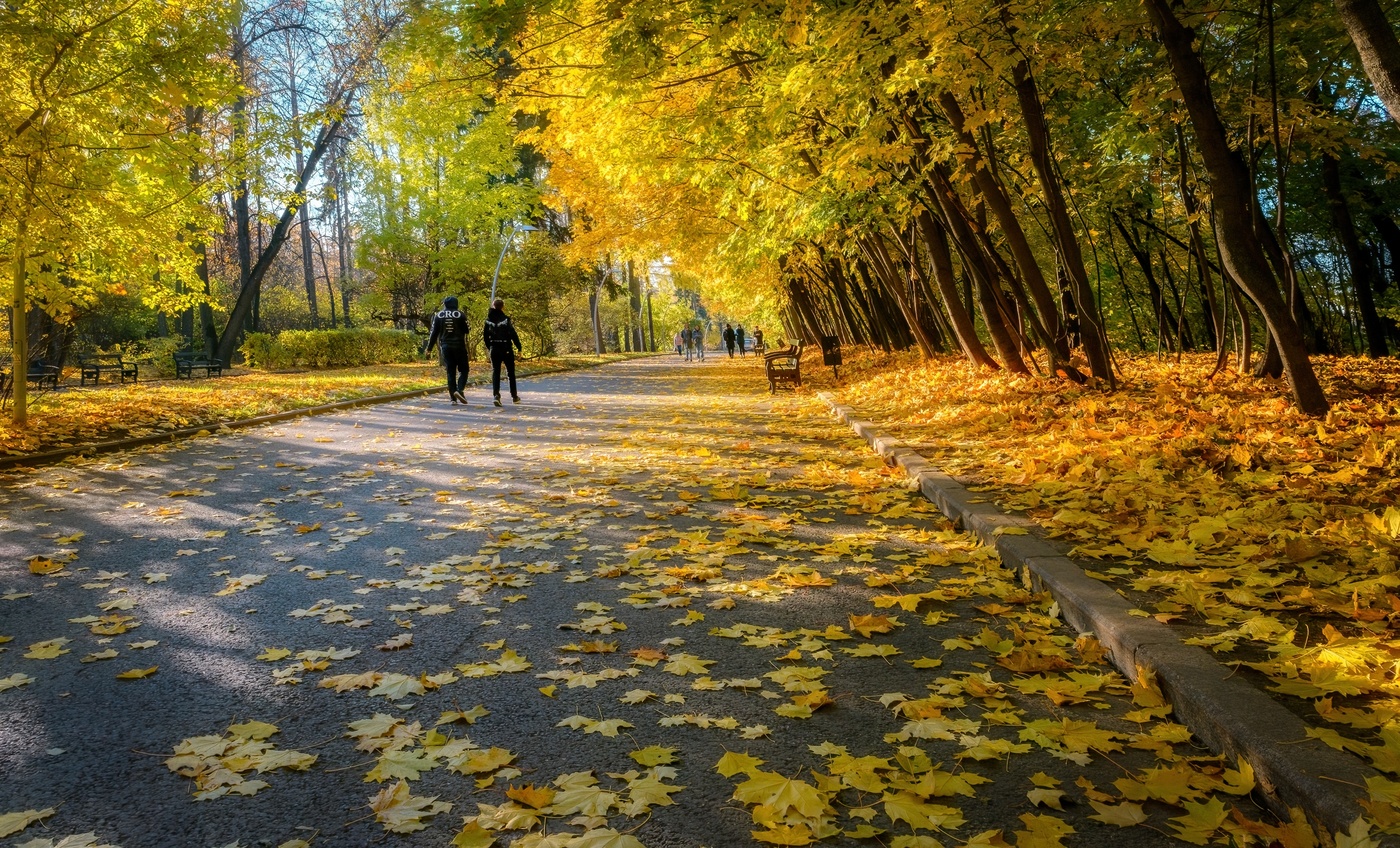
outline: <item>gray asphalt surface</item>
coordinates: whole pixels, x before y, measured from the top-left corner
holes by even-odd
[[[1091,820],[1090,790],[1118,796],[1114,783],[1148,767],[1219,770],[1170,723],[1124,718],[1138,707],[1106,662],[1084,663],[1050,607],[950,526],[812,400],[768,396],[759,363],[715,358],[698,365],[660,357],[521,382],[524,403],[494,409],[480,389],[460,408],[438,395],[0,477],[0,638],[0,679],[34,678],[0,693],[0,814],[56,806],[56,813],[0,845],[88,832],[124,848],[274,846],[299,838],[317,845],[447,845],[479,804],[502,805],[507,787],[550,786],[562,775],[589,771],[620,799],[605,815],[549,817],[534,833],[576,834],[605,824],[650,846],[754,846],[753,808],[730,797],[745,777],[716,773],[725,751],[746,752],[787,777],[825,786],[839,745],[852,756],[884,758],[876,773],[910,781],[934,767],[969,780],[971,794],[927,798],[966,821],[919,833],[951,846],[998,828],[1009,843],[1031,844],[1024,815],[1062,818],[1065,844],[1167,845],[1177,806],[1147,801],[1152,827],[1121,828]],[[413,834],[388,833],[367,804],[394,781],[366,780],[377,759],[346,736],[350,724],[382,713],[401,720],[417,747],[459,738],[514,754],[506,772],[453,773],[445,758],[407,783],[412,794],[453,804]],[[196,781],[166,767],[180,742],[253,721],[275,724],[274,747],[317,756],[311,767],[240,775],[270,784],[254,795],[195,800]],[[888,843],[911,826],[890,820],[877,791],[846,787],[833,797],[831,845],[873,845],[857,828],[867,818]],[[627,771],[646,771],[627,754],[654,745],[675,747],[672,803],[625,815]],[[1079,753],[1024,737],[1027,723],[1069,719],[1116,733],[1115,743]],[[1047,675],[1079,684],[1083,702],[1061,702],[1009,685],[1035,676],[1005,667],[1049,651],[1070,658]],[[802,685],[782,670],[811,668],[833,701],[806,718],[789,717]],[[399,674],[400,692],[320,687],[327,677]],[[1036,774],[1063,791],[1063,812],[1032,803]],[[490,712],[471,725],[451,723],[428,735],[442,713],[480,705]],[[912,611],[875,607],[874,597],[932,592]],[[851,615],[896,617],[892,632],[855,633]],[[509,650],[531,666],[485,677]],[[67,565],[48,576],[30,573],[29,558]],[[118,672],[155,666],[145,679],[117,679]],[[655,693],[640,704],[619,701],[633,689]],[[613,738],[602,734],[611,718],[630,723]],[[1249,798],[1219,797],[1257,816]],[[411,647],[376,648],[407,633]],[[891,707],[924,698],[903,717]],[[502,847],[527,832],[502,830]]]

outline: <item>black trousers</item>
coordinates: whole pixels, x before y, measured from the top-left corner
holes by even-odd
[[[445,348],[439,347],[440,358],[446,370],[447,385],[450,393],[463,394],[468,380],[468,353],[466,349]]]
[[[503,351],[493,348],[491,352],[492,370],[492,379],[493,395],[499,398],[501,385],[501,376],[502,364],[506,368],[510,393],[512,397],[518,396],[516,380],[514,351],[507,347]]]

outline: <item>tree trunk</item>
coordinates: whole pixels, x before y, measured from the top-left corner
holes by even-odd
[[[1252,188],[1244,161],[1230,146],[1210,89],[1208,73],[1193,44],[1194,33],[1177,19],[1166,0],[1145,0],[1149,15],[1163,43],[1197,137],[1205,166],[1210,176],[1218,240],[1224,264],[1260,310],[1278,349],[1297,407],[1311,416],[1324,414],[1330,406],[1310,362],[1302,332],[1289,311],[1251,225],[1251,204]]]
[[[304,283],[312,328],[320,325],[309,218],[310,197],[303,197],[298,212]],[[286,39],[288,62],[289,101],[291,117],[292,140],[296,173],[301,174],[304,169],[304,159],[301,130],[295,57],[288,32]]]
[[[27,427],[27,377],[29,354],[29,340],[26,326],[27,312],[27,264],[29,212],[27,203],[16,223],[12,246],[11,336],[12,371],[11,376],[13,406],[11,412],[11,418],[14,425],[21,428]]]
[[[1400,43],[1378,0],[1335,0],[1335,6],[1360,56],[1363,67],[1392,120],[1400,123]]]
[[[300,208],[299,201],[305,192],[307,184],[341,122],[337,119],[322,128],[292,191],[293,199],[284,210],[257,262],[249,272],[247,282],[240,291],[218,344],[217,359],[229,365],[241,339],[244,324],[250,314],[262,281],[287,238],[292,222]]]
[[[903,283],[895,269],[882,239],[876,236],[858,238],[857,242],[877,276],[884,285],[884,289],[895,303],[907,328],[919,348],[921,356],[926,359],[933,357],[936,352],[934,343],[928,336],[926,330],[919,323],[904,289]]]
[[[973,318],[960,297],[954,273],[945,230],[927,209],[921,209],[916,220],[926,248],[930,255],[932,275],[942,297],[944,307],[957,342],[967,357],[973,364],[995,370],[1001,366],[990,356],[977,334]]]
[[[966,128],[966,120],[955,97],[946,90],[939,93],[938,101],[960,142],[958,157],[971,172],[976,188],[999,225],[1006,242],[1040,318],[1040,324],[1046,336],[1045,343],[1053,347],[1060,360],[1068,359],[1068,350],[1055,299],[1036,260],[1024,230],[1015,214],[1004,188],[992,173],[973,135]]]
[[[1066,201],[1052,159],[1050,134],[1037,88],[1026,61],[1021,60],[1013,71],[1018,98],[1028,137],[1032,161],[1041,187],[1061,265],[1069,282],[1069,290],[1076,306],[1085,353],[1092,375],[1113,387],[1115,383],[1109,353],[1109,344],[1093,290],[1089,283],[1080,246],[1070,218]]]
[[[1324,155],[1321,161],[1323,184],[1333,228],[1347,258],[1367,345],[1368,355],[1372,357],[1388,356],[1387,334],[1381,316],[1377,313],[1374,296],[1376,273],[1369,253],[1363,248],[1357,235],[1352,215],[1342,190],[1339,165],[1336,156]]]
[[[1198,267],[1199,283],[1209,310],[1207,325],[1213,347],[1219,355],[1224,351],[1225,328],[1221,304],[1216,294],[1210,274],[1210,265],[1198,221],[1198,205],[1193,191],[1188,180],[1188,156],[1183,132],[1178,125],[1176,132],[1178,159],[1178,185],[1186,213],[1191,248],[1194,253]]]

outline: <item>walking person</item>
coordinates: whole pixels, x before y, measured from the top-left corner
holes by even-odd
[[[692,336],[698,360],[703,362],[705,358],[705,350],[704,346],[705,338],[705,332],[703,326],[698,326],[692,329]]]
[[[520,399],[517,390],[514,353],[521,350],[521,342],[509,316],[504,313],[502,299],[496,298],[488,312],[483,327],[483,337],[492,362],[492,385],[494,406],[502,406],[500,391],[502,365],[506,368],[510,393],[513,402],[519,403]]]
[[[675,335],[673,340],[675,349],[679,358],[682,354],[684,344],[682,332],[678,331]]]
[[[685,360],[690,363],[694,357],[694,334],[691,328],[686,327],[681,333],[685,349]]]
[[[732,325],[726,324],[722,333],[722,338],[727,350],[729,358],[733,359],[735,352],[735,333]]]
[[[738,349],[741,358],[745,356],[745,331],[741,323],[736,327],[734,332],[736,345]]]
[[[453,405],[466,403],[464,391],[468,378],[469,363],[466,336],[469,325],[465,315],[458,307],[458,299],[454,296],[446,296],[442,302],[442,308],[433,315],[430,335],[421,352],[424,356],[436,343],[441,364],[445,367],[447,385]]]

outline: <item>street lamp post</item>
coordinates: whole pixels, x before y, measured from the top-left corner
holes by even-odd
[[[652,311],[651,300],[652,294],[655,288],[655,284],[650,280],[648,280],[646,290],[646,302],[648,325],[650,339],[649,350],[654,353],[657,351],[655,339],[653,315]]]
[[[490,296],[488,300],[488,305],[495,302],[499,276],[504,258],[512,244],[517,232],[530,232],[539,229],[531,225],[522,225],[512,222],[512,228],[503,246],[493,273]]]

